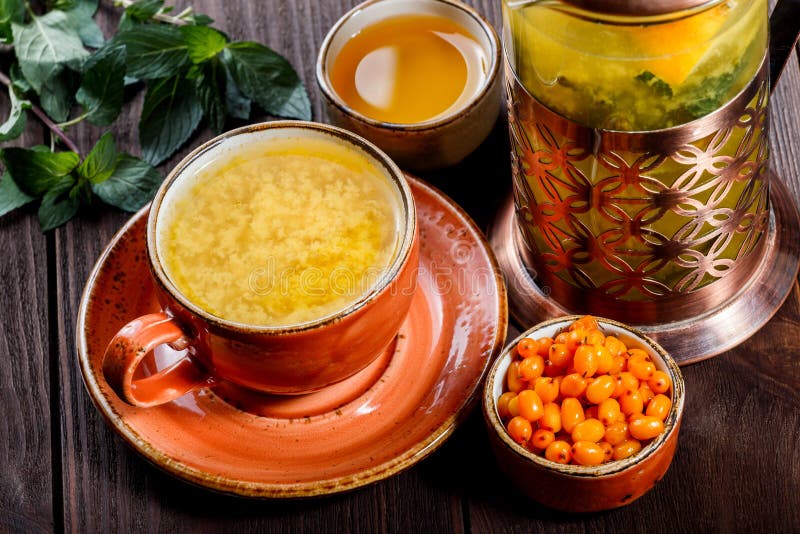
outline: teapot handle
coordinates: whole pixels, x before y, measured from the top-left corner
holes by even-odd
[[[800,0],[779,0],[770,17],[770,43],[769,48],[770,70],[770,91],[774,89],[787,63],[792,51],[800,36]]]

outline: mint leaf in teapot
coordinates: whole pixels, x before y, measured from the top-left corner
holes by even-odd
[[[30,108],[31,105],[29,101],[18,98],[12,87],[9,87],[10,109],[8,118],[0,126],[0,141],[7,141],[15,139],[23,133],[26,123],[26,115],[25,110]]]
[[[98,184],[107,180],[114,172],[117,166],[117,162],[118,156],[112,134],[108,132],[101,137],[87,156],[77,169],[78,175],[82,178],[94,184]]]
[[[76,194],[71,194],[76,184],[73,176],[69,175],[58,179],[54,185],[50,188],[44,196],[40,205],[38,212],[39,223],[43,231],[47,231],[57,227],[63,224],[72,218],[77,212],[80,205],[80,201]]]
[[[126,46],[127,55],[127,75],[131,77],[148,80],[173,76],[189,63],[188,47],[181,32],[177,27],[165,25],[148,24],[135,26],[118,34],[113,40]]]
[[[187,25],[179,28],[185,40],[187,46],[189,58],[193,63],[197,64],[213,58],[227,46],[227,40],[222,33],[212,28],[205,26],[197,26]]]
[[[35,200],[35,198],[24,193],[19,188],[9,173],[5,172],[0,179],[0,217]]]
[[[139,138],[144,160],[154,165],[158,165],[173,154],[191,135],[197,127],[202,117],[203,111],[191,81],[179,76],[173,77],[151,82],[145,95],[139,127]]]
[[[86,69],[79,89],[76,96],[77,102],[83,106],[86,119],[94,124],[102,126],[111,124],[121,111],[123,101],[126,54],[126,48],[119,44],[111,44],[102,48],[93,54],[87,62]]]
[[[14,49],[22,71],[26,79],[36,91],[40,92],[43,85],[49,80],[61,72],[65,65],[79,71],[88,54],[77,32],[71,26],[67,17],[63,11],[53,10],[41,16],[32,15],[32,21],[26,25],[11,23],[14,40]]]
[[[136,211],[150,201],[162,181],[162,177],[159,172],[146,162],[124,153],[118,157],[114,171],[109,178],[99,183],[93,183],[91,187],[93,192],[106,203],[127,211]]]
[[[222,56],[236,84],[245,95],[255,101],[267,112],[277,116],[310,120],[311,110],[309,99],[300,78],[287,60],[272,50],[258,43],[252,42],[235,42],[229,44]]]
[[[22,191],[29,195],[40,196],[45,193],[57,184],[61,178],[70,174],[72,170],[76,168],[80,161],[79,155],[74,152],[51,152],[46,146],[37,146],[30,149],[17,147],[6,148],[2,150],[2,159],[8,171]]]

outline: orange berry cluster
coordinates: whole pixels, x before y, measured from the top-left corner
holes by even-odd
[[[505,391],[497,401],[497,411],[512,439],[528,449],[552,461],[564,464],[594,465],[631,456],[664,431],[664,421],[671,409],[671,381],[667,374],[657,369],[649,354],[640,348],[629,348],[617,337],[603,335],[594,316],[583,316],[554,338],[522,339],[514,349],[514,358],[508,369]]]

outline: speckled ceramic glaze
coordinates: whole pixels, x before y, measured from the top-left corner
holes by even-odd
[[[107,381],[121,397],[136,406],[148,407],[168,402],[192,389],[225,380],[262,392],[281,394],[297,394],[315,391],[350,377],[370,364],[395,336],[411,304],[416,285],[419,245],[413,196],[400,169],[382,152],[369,142],[346,131],[323,124],[295,121],[273,121],[232,130],[203,144],[181,161],[165,180],[155,195],[147,220],[147,254],[155,282],[157,297],[164,313],[157,311],[138,317],[135,313],[109,344],[103,370]],[[357,301],[329,316],[292,326],[247,325],[216,317],[189,300],[173,283],[163,267],[158,244],[160,214],[168,212],[171,193],[210,162],[240,150],[243,144],[268,146],[272,141],[287,139],[302,143],[307,139],[325,139],[363,156],[385,177],[398,200],[398,241],[396,254],[375,286]],[[191,358],[141,381],[136,378],[136,370],[144,355],[165,343],[190,350]]]
[[[476,11],[462,2],[447,0],[369,0],[353,8],[340,18],[327,35],[320,49],[316,70],[317,83],[325,100],[327,112],[332,123],[357,133],[376,144],[404,168],[415,170],[426,170],[450,166],[459,162],[478,147],[490,132],[499,114],[503,84],[500,66],[501,43],[492,26]],[[390,17],[410,14],[424,14],[441,16],[455,21],[471,32],[485,51],[488,62],[485,81],[472,98],[462,107],[445,116],[416,124],[400,124],[384,122],[367,117],[348,106],[334,91],[329,80],[329,74],[334,61],[345,42],[360,29]]]
[[[259,395],[226,383],[194,391],[170,403],[147,409],[135,408],[120,400],[102,377],[102,357],[109,340],[130,317],[160,310],[145,251],[146,209],[138,213],[115,237],[92,272],[82,299],[77,326],[78,358],[88,392],[110,426],[139,453],[166,471],[190,482],[224,492],[253,497],[296,497],[336,493],[381,480],[420,461],[442,443],[472,404],[490,363],[499,352],[505,337],[507,315],[505,289],[494,259],[481,233],[461,210],[439,192],[417,180],[409,179],[417,206],[420,253],[418,288],[407,316],[393,342],[371,365],[351,378],[315,393],[291,397]],[[182,353],[163,346],[144,360],[142,374],[171,365]]]
[[[646,493],[664,476],[674,456],[684,404],[684,385],[681,373],[676,363],[659,345],[636,330],[615,321],[597,318],[601,329],[606,335],[615,335],[630,347],[638,347],[648,352],[657,367],[668,374],[672,381],[672,407],[664,422],[665,431],[635,455],[628,458],[591,467],[559,464],[532,453],[511,439],[497,414],[496,403],[503,391],[506,374],[512,359],[510,351],[523,337],[553,337],[581,316],[567,316],[541,323],[533,327],[511,342],[492,366],[486,381],[483,396],[483,410],[493,450],[501,469],[523,493],[546,506],[570,512],[591,512],[616,508],[629,504]]]

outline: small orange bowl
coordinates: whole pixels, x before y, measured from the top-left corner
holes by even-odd
[[[646,493],[664,476],[674,456],[684,405],[684,383],[679,367],[661,346],[637,330],[613,320],[597,318],[601,330],[607,335],[615,335],[631,348],[640,348],[650,355],[657,368],[668,374],[672,382],[671,400],[672,406],[664,422],[664,432],[631,457],[594,466],[566,465],[553,462],[526,449],[510,437],[497,412],[497,401],[503,392],[508,368],[513,359],[512,350],[522,338],[554,337],[581,316],[568,316],[539,323],[511,342],[492,365],[484,387],[483,412],[494,454],[502,471],[525,495],[546,506],[569,512],[592,512],[616,508],[629,504]]]

